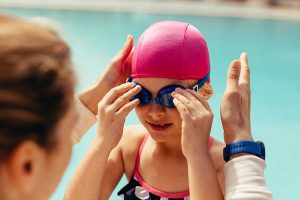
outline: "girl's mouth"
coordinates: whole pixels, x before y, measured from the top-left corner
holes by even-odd
[[[156,131],[163,131],[169,128],[172,124],[173,123],[151,123],[147,121],[148,125],[149,123],[150,128]]]

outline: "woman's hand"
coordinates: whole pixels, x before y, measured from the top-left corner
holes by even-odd
[[[202,153],[208,154],[209,149],[208,147],[209,139],[213,118],[213,114],[209,105],[206,100],[201,94],[189,89],[183,90],[178,88],[172,95],[174,98],[173,102],[178,110],[182,119],[182,148],[183,154],[188,158],[193,157]]]
[[[127,40],[121,49],[111,60],[106,67],[104,71],[95,83],[88,88],[84,91],[80,93],[79,97],[82,102],[95,114],[98,112],[97,105],[108,91],[113,88],[125,82],[128,77],[130,76],[131,72],[131,63],[133,51],[134,50],[133,45],[133,37],[130,35],[128,35]]]
[[[125,83],[110,90],[99,103],[98,108],[98,116],[97,133],[97,137],[106,144],[112,149],[117,145],[121,138],[126,117],[129,113],[132,110],[139,104],[139,100],[130,101],[131,98],[139,92],[141,89],[140,85],[135,87],[132,83]]]
[[[226,144],[228,144],[239,141],[244,140],[253,140],[251,133],[250,118],[250,105],[251,101],[250,94],[250,72],[247,58],[247,54],[243,52],[240,57],[240,60],[236,60],[231,63],[227,75],[227,86],[224,93],[221,104],[221,118],[224,131],[224,139]]]
[[[133,39],[132,35],[128,35],[127,40],[119,52],[111,59],[99,80],[102,84],[108,85],[112,87],[111,88],[121,84],[125,82],[127,78],[131,75],[131,64],[133,52],[134,51],[133,44]]]

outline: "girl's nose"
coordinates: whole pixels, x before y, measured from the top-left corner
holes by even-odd
[[[158,120],[165,116],[166,114],[165,108],[162,106],[158,104],[150,104],[149,106],[148,115],[152,117],[154,120]]]

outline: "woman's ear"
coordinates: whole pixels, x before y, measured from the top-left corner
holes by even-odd
[[[20,196],[29,198],[32,197],[39,187],[39,182],[41,179],[43,173],[43,169],[45,169],[46,162],[46,151],[33,141],[28,140],[19,144],[13,151],[11,155],[5,164],[6,165],[5,169],[7,173],[7,177],[12,186],[15,187],[16,192],[18,192]]]

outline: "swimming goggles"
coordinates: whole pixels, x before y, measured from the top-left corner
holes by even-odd
[[[133,81],[131,76],[127,81],[128,82],[133,82],[135,86],[140,85],[142,89],[139,93],[131,98],[131,102],[132,101],[136,99],[139,99],[140,103],[139,104],[140,106],[148,104],[158,104],[168,108],[175,108],[173,101],[174,98],[170,95],[176,88],[180,88],[184,90],[188,89],[181,85],[169,85],[163,88],[158,92],[157,96],[153,99],[151,93],[145,88],[139,84]],[[210,75],[209,71],[206,76],[202,79],[197,82],[198,83],[191,88],[195,91],[198,92],[199,88],[201,88],[208,79]]]

